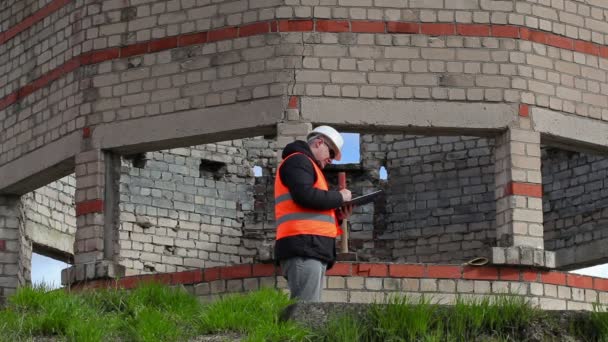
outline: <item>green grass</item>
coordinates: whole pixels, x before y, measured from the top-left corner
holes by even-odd
[[[241,333],[247,341],[283,341],[289,339],[295,341],[302,340],[311,333],[292,322],[278,322],[279,314],[290,302],[286,295],[275,290],[264,289],[247,295],[232,295],[206,306],[182,289],[155,284],[147,284],[130,291],[110,289],[77,293],[69,293],[63,290],[50,291],[41,286],[33,288],[23,288],[10,298],[6,309],[0,311],[0,341],[26,341],[36,337],[53,337],[62,341],[110,341],[114,340],[129,341],[186,341],[190,338],[204,334],[229,331]]]
[[[453,306],[440,306],[433,303],[432,298],[422,297],[393,296],[385,302],[370,305],[362,315],[347,311],[332,314],[322,329],[311,331],[291,321],[283,322],[279,320],[280,313],[293,302],[283,293],[273,289],[264,289],[246,294],[227,295],[210,304],[203,304],[180,287],[173,288],[155,284],[148,284],[129,291],[112,289],[75,293],[58,290],[49,291],[43,287],[23,288],[9,299],[7,308],[0,310],[0,341],[30,341],[37,337],[52,337],[59,341],[187,341],[196,336],[226,333],[241,336],[244,341],[311,341],[342,342],[419,341],[424,342],[447,341],[453,342],[478,340],[497,341],[516,341],[525,339],[523,332],[530,323],[543,321],[543,325],[555,327],[557,321],[552,321],[546,313],[532,307],[521,297],[504,295],[492,298],[458,298]],[[594,311],[580,321],[574,321],[564,329],[586,341],[608,342],[608,313],[605,306],[596,305]]]

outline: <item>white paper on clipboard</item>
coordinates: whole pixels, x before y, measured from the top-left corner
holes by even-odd
[[[371,193],[353,198],[349,201],[344,202],[343,205],[361,205],[369,203],[374,201],[380,195],[384,193],[384,191],[382,190],[378,190]]]

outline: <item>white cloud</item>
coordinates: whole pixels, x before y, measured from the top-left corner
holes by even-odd
[[[63,262],[59,261],[34,253],[32,255],[32,284],[38,284],[43,283],[52,288],[57,288],[61,287],[61,270],[69,267],[70,265]]]

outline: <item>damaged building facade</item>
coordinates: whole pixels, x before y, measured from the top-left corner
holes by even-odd
[[[569,274],[564,271],[608,262],[608,216],[608,6],[601,1],[377,0],[101,1],[71,0],[38,2],[14,0],[0,14],[0,298],[30,283],[32,252],[43,254],[72,264],[61,274],[65,285],[80,286],[151,278],[185,286],[198,296],[209,297],[267,286],[286,287],[273,263],[274,219],[273,184],[282,146],[302,138],[316,125],[327,124],[358,135],[359,162],[329,166],[325,171],[332,186],[337,186],[337,172],[346,171],[348,186],[356,195],[382,188],[386,193],[375,202],[357,208],[348,222],[350,251],[357,259],[338,263],[329,274],[324,301],[364,302],[380,299],[391,293],[434,293],[448,302],[460,293],[483,296],[505,292],[524,296],[546,309],[590,309],[593,302],[608,303],[608,279]],[[488,264],[468,267],[467,262],[480,258]]]

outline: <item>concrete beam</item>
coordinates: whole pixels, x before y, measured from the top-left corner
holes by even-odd
[[[26,235],[31,239],[35,246],[34,252],[52,257],[54,257],[38,250],[39,249],[46,249],[53,250],[66,255],[73,255],[74,243],[74,235],[59,231],[59,230],[48,227],[48,226],[36,223],[30,220],[25,220]]]
[[[561,112],[541,108],[531,107],[531,114],[534,130],[541,133],[543,142],[562,148],[579,152],[608,154],[608,122],[600,120],[573,115],[565,114]]]
[[[608,262],[608,250],[606,246],[608,243],[608,238],[607,238],[587,242],[583,242],[571,247],[562,249],[555,251],[556,255],[556,268],[560,270],[572,270],[599,265]]]
[[[81,150],[82,140],[82,133],[77,131],[58,140],[48,144],[0,167],[0,194],[6,194],[21,195],[34,190],[49,183],[72,173],[74,169],[74,156]]]
[[[301,99],[301,110],[303,118],[312,122],[331,124],[341,127],[353,126],[365,130],[381,130],[385,132],[395,131],[428,134],[479,134],[504,130],[513,122],[517,120],[518,108],[517,104],[491,103],[468,103],[431,101],[387,100],[315,98],[305,97]]]
[[[275,133],[277,122],[282,119],[284,106],[282,97],[275,97],[215,107],[184,111],[155,117],[148,117],[122,122],[109,123],[95,127],[92,136],[92,144],[95,149],[110,149],[123,153],[135,153],[196,145]]]

